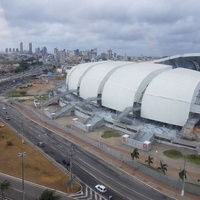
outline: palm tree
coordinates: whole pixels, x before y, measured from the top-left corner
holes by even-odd
[[[134,160],[134,158],[139,159],[139,155],[138,148],[135,148],[131,154],[132,160]]]
[[[165,173],[167,170],[168,165],[167,164],[163,164],[161,160],[160,162],[160,167],[158,167],[158,170],[161,170],[165,175]]]
[[[4,181],[1,183],[0,182],[0,186],[2,198],[3,200],[5,198],[4,191],[9,189],[11,185],[9,181],[6,180]]]
[[[182,182],[184,179],[188,179],[187,178],[186,172],[187,174],[186,170],[181,170],[183,171],[179,172],[179,181],[181,178]]]
[[[154,163],[153,162],[152,160],[154,160],[152,159],[154,158],[149,155],[147,160],[144,161],[147,162],[149,166]]]
[[[39,200],[59,200],[61,197],[59,195],[55,195],[55,191],[46,189],[41,195],[39,198]]]

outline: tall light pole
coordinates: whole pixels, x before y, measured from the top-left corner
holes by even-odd
[[[98,139],[99,141],[99,146],[100,148],[100,143],[101,133],[100,131]]]
[[[21,124],[22,122],[22,143],[24,143],[24,124],[22,120]]]
[[[72,158],[74,154],[74,149],[72,145],[70,147],[70,179],[71,181],[73,177],[72,174]]]
[[[22,200],[26,199],[25,198],[24,187],[24,166],[23,159],[25,155],[26,157],[26,152],[21,152],[17,154],[19,155],[18,156],[22,158],[21,162],[22,174]]]
[[[155,157],[154,168],[156,167],[156,163],[157,155],[158,151],[155,151]]]
[[[186,171],[185,173],[186,160],[184,158],[184,169],[183,173],[184,171],[183,176],[183,181],[181,193],[181,196],[184,196],[185,182],[185,175]]]

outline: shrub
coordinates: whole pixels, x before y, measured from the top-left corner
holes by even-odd
[[[8,146],[13,146],[13,145],[12,141],[7,141],[6,144]]]
[[[176,150],[166,150],[168,151],[164,151],[163,154],[167,157],[171,158],[176,159],[182,158],[183,156],[181,152]]]

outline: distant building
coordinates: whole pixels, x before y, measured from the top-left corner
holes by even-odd
[[[65,54],[65,49],[61,51],[58,51],[59,63],[64,64],[65,62],[65,58],[66,52]]]
[[[8,48],[7,49],[6,47],[5,52],[8,53]]]
[[[21,42],[20,45],[20,54],[24,53],[23,52],[23,42]]]
[[[40,48],[38,47],[39,48],[35,48],[35,54],[38,55],[40,54]]]
[[[110,50],[112,49],[108,50],[108,59],[112,59],[113,57],[112,50]]]
[[[105,53],[101,53],[101,59],[103,60],[107,60],[107,54]]]
[[[32,51],[32,43],[29,43],[29,54],[30,54],[34,53]]]
[[[74,55],[79,56],[79,49],[75,49],[77,50],[74,50]]]
[[[44,46],[42,50],[42,55],[44,55],[42,56],[47,55],[47,47]]]
[[[97,48],[93,49],[91,49],[90,53],[90,57],[92,63],[93,62],[97,61]]]

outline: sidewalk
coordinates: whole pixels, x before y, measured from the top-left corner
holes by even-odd
[[[32,113],[20,107],[19,110],[26,116],[36,122],[48,128],[72,141],[81,146],[88,151],[93,153],[98,156],[127,173],[133,176],[154,188],[178,200],[199,200],[200,198],[199,196],[194,195],[187,193],[182,197],[181,195],[181,191],[168,185],[162,183],[144,174],[139,171],[134,169],[121,161],[111,156],[89,144],[55,127],[50,124],[45,123],[41,121]],[[156,159],[155,165],[159,167],[159,160],[161,160],[168,165],[168,171],[165,173],[170,177],[178,177],[178,173],[183,169],[183,160],[181,159],[173,160],[163,156],[163,151],[170,149],[176,149],[175,147],[170,147],[165,145],[159,144],[155,144],[150,152],[139,151],[140,155],[139,161],[144,162],[147,158],[149,154]],[[100,131],[102,134],[105,129],[106,128],[102,128],[90,133],[82,133],[86,136],[105,144],[106,145],[111,148],[121,152],[125,155],[130,156],[134,148],[121,144],[120,138],[116,138],[104,139],[100,137]],[[186,170],[188,173],[188,178],[195,179],[200,178],[200,171],[198,165],[193,165],[187,162],[186,166]],[[65,117],[55,120],[58,123],[67,126],[71,126],[71,117]],[[187,149],[181,148],[176,148],[184,155],[192,154],[193,152]]]

